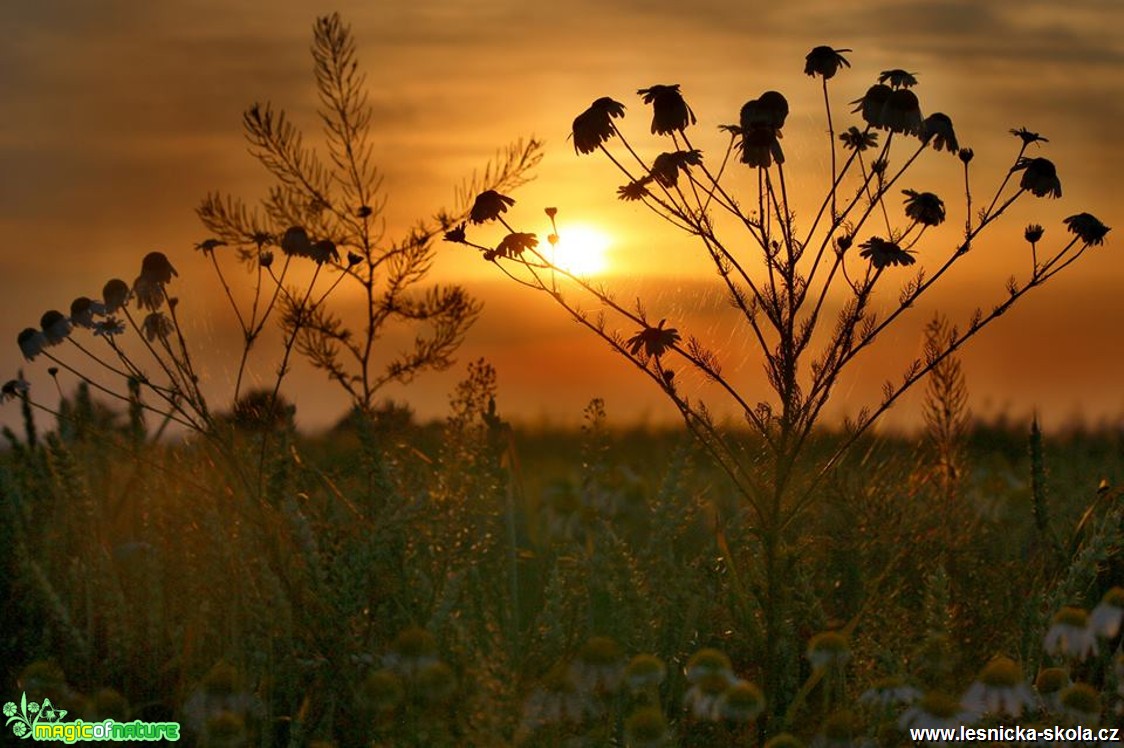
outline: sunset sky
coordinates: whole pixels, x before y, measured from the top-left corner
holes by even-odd
[[[854,413],[921,350],[921,327],[938,309],[959,320],[1002,299],[1007,276],[1030,268],[1022,229],[1032,221],[1046,226],[1045,246],[1064,237],[1063,217],[1087,211],[1115,229],[1077,265],[982,333],[963,356],[975,413],[1042,414],[1047,425],[1060,426],[1077,416],[1120,423],[1124,409],[1124,143],[1124,4],[1101,1],[872,0],[861,5],[814,0],[779,2],[589,0],[537,5],[520,0],[267,3],[260,0],[36,0],[0,4],[0,224],[6,244],[0,255],[0,380],[24,370],[40,400],[55,401],[46,361],[22,362],[15,336],[49,308],[67,309],[75,295],[96,295],[110,277],[133,278],[144,253],[159,248],[181,272],[175,284],[214,403],[227,406],[237,359],[235,329],[205,260],[192,246],[207,236],[193,210],[210,190],[258,199],[270,185],[263,170],[245,151],[240,114],[256,100],[286,109],[314,143],[319,136],[309,43],[315,16],[337,10],[353,28],[375,113],[375,154],[383,174],[391,237],[454,201],[454,187],[510,140],[533,135],[546,140],[546,154],[534,182],[514,192],[513,220],[527,231],[548,231],[543,207],[559,207],[559,228],[605,243],[603,266],[586,266],[625,299],[642,293],[651,314],[708,341],[749,388],[759,368],[747,334],[736,327],[703,250],[635,205],[614,199],[623,179],[598,155],[578,157],[567,139],[573,118],[600,96],[613,96],[629,108],[621,127],[649,155],[663,148],[648,132],[650,114],[635,90],[657,83],[678,83],[697,116],[695,146],[717,159],[725,141],[717,126],[737,121],[740,105],[770,88],[784,92],[793,108],[783,140],[798,213],[813,211],[829,167],[819,81],[803,75],[804,55],[817,44],[850,49],[851,66],[832,81],[836,129],[856,122],[846,103],[861,96],[884,68],[916,71],[923,112],[948,112],[962,144],[974,148],[976,199],[991,195],[1020,146],[1007,130],[1024,126],[1051,139],[1038,151],[1057,163],[1065,197],[1057,201],[1027,199],[980,240],[971,257],[869,357],[861,358],[837,394],[835,413]],[[452,369],[386,394],[408,402],[423,417],[441,416],[467,362],[483,356],[498,368],[501,411],[516,421],[575,422],[591,397],[604,397],[609,414],[621,422],[674,420],[676,414],[655,388],[547,299],[517,287],[466,247],[442,244],[433,279],[461,283],[486,306]],[[303,426],[323,427],[340,417],[346,402],[324,377],[299,364],[287,388]],[[960,163],[946,154],[927,153],[910,186],[944,196],[951,226],[964,224]],[[266,340],[255,360],[258,380],[271,381],[277,350]],[[946,256],[955,235],[921,245],[919,259]],[[888,423],[910,424],[918,412],[912,399]],[[6,405],[0,421],[14,423],[17,408]],[[751,185],[743,166],[731,184]]]

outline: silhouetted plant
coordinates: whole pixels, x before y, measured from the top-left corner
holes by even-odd
[[[961,148],[950,117],[940,113],[923,116],[914,73],[887,69],[855,104],[861,122],[836,135],[828,83],[848,63],[839,50],[819,46],[807,56],[805,73],[822,78],[831,163],[826,189],[810,224],[797,222],[790,201],[782,134],[790,108],[784,95],[770,90],[743,105],[737,124],[721,126],[730,136],[717,167],[696,148],[687,130],[697,121],[677,85],[657,85],[637,91],[654,108],[650,129],[667,149],[653,157],[630,141],[618,125],[626,107],[609,97],[599,98],[573,122],[574,147],[580,155],[600,151],[625,177],[617,197],[641,205],[695,240],[712,263],[731,305],[740,313],[746,340],[762,359],[772,398],[749,391],[723,372],[720,352],[741,359],[743,351],[715,351],[676,321],[652,323],[647,303],[624,304],[605,288],[555,263],[533,234],[516,230],[508,220],[513,202],[493,193],[480,196],[484,206],[472,222],[498,221],[508,233],[495,243],[467,236],[466,225],[450,226],[445,239],[473,247],[517,283],[552,297],[565,312],[604,340],[666,394],[689,428],[729,476],[744,502],[744,512],[719,525],[719,546],[732,565],[735,590],[761,633],[767,699],[777,715],[793,693],[792,634],[786,577],[797,563],[803,515],[818,501],[822,480],[859,437],[912,386],[934,370],[952,377],[948,358],[1031,290],[1047,282],[1104,239],[1109,229],[1087,212],[1065,219],[1072,237],[1044,256],[1039,253],[1040,231],[1026,233],[1035,253],[1030,273],[1009,279],[1000,298],[988,309],[978,309],[964,322],[932,337],[922,357],[908,363],[900,380],[886,382],[881,400],[859,411],[828,455],[808,447],[843,372],[968,255],[981,234],[1024,197],[1061,197],[1061,182],[1051,160],[1027,156],[1027,148],[1046,139],[1025,129],[1012,130],[1021,146],[987,206],[973,215],[969,176],[973,151]],[[932,192],[899,187],[916,160],[929,150],[947,152],[964,175],[964,232],[942,259],[918,252],[921,238],[947,218],[946,202]],[[722,427],[704,397],[686,389],[683,373],[694,373],[711,386],[708,392],[743,418],[752,433]],[[733,184],[733,161],[750,167],[755,187],[743,195]],[[745,543],[727,553],[723,529],[741,528]],[[890,201],[894,194],[905,194],[904,217]],[[561,233],[550,208],[551,246]],[[837,139],[848,153],[840,168],[836,159]],[[889,165],[900,148],[907,148],[897,169]],[[920,267],[902,282],[894,279],[911,266]],[[842,298],[841,309],[831,316],[829,301]]]

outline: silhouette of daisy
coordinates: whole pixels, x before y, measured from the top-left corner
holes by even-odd
[[[25,380],[21,378],[9,380],[0,388],[0,402],[5,402],[15,398],[29,391],[29,383]],[[5,707],[5,712],[6,716],[11,716],[15,713],[13,708],[11,715]]]
[[[492,260],[497,257],[506,258],[513,258],[521,255],[525,250],[534,248],[539,243],[536,235],[532,233],[513,232],[504,237],[494,250],[490,250],[484,253],[485,260]]]
[[[1094,216],[1088,213],[1080,213],[1064,219],[1069,231],[1075,235],[1084,243],[1090,245],[1102,245],[1104,238],[1110,229]]]
[[[331,241],[327,239],[322,239],[315,242],[311,245],[309,257],[319,264],[323,264],[330,261],[339,262],[339,254],[335,244]]]
[[[960,160],[966,165],[970,163],[974,156],[974,151],[970,148],[961,148],[958,155]]]
[[[875,236],[860,245],[863,249],[859,254],[863,257],[869,259],[876,269],[882,269],[889,265],[896,266],[908,266],[915,263],[915,257],[896,243]]]
[[[499,193],[494,190],[488,190],[479,194],[476,198],[470,213],[470,221],[474,224],[479,224],[499,218],[502,213],[506,212],[509,207],[515,205],[515,200]]]
[[[855,126],[851,126],[849,129],[839,134],[839,139],[847,150],[855,150],[862,152],[867,150],[876,146],[877,142],[877,133],[868,131],[864,132]]]
[[[923,123],[921,136],[924,143],[929,144],[931,141],[933,149],[938,151],[945,149],[954,154],[958,152],[959,148],[951,119],[943,113],[934,113],[927,117]]]
[[[653,134],[670,134],[674,132],[684,130],[689,124],[693,124],[697,121],[693,112],[683,98],[678,84],[670,85],[656,85],[636,91],[643,97],[644,104],[653,104],[653,117],[651,128]]]
[[[41,330],[29,327],[21,331],[17,337],[17,342],[21,352],[25,359],[32,362],[47,346],[47,338]]]
[[[785,160],[776,132],[770,128],[758,127],[742,133],[741,140],[741,162],[755,168],[769,168],[774,161],[779,164],[783,164]]]
[[[897,89],[892,92],[885,106],[883,117],[885,128],[891,131],[920,136],[922,134],[923,120],[917,96],[907,89]]]
[[[825,80],[831,79],[841,67],[850,67],[849,61],[842,56],[842,52],[851,52],[851,49],[834,49],[828,46],[817,46],[806,55],[805,74],[813,77],[819,75]]]
[[[466,243],[466,223],[464,221],[444,234],[444,240],[453,243]]]
[[[894,89],[902,89],[911,87],[917,85],[916,74],[900,69],[885,70],[881,72],[878,79],[879,83],[887,84]]]
[[[656,327],[647,327],[626,341],[630,353],[635,356],[643,354],[644,357],[659,357],[680,341],[681,337],[677,329],[673,328],[664,328],[667,319],[662,319]]]
[[[1030,131],[1024,127],[1016,129],[1012,129],[1008,132],[1017,137],[1023,142],[1024,146],[1038,142],[1049,142],[1049,140],[1036,132]]]
[[[170,283],[173,276],[179,275],[165,255],[161,252],[150,252],[142,260],[141,276],[156,283],[163,284]]]
[[[1062,190],[1055,166],[1050,160],[1043,158],[1035,158],[1021,157],[1011,171],[1024,171],[1019,186],[1038,197],[1049,196],[1055,198],[1061,197]]]
[[[154,311],[162,305],[164,298],[164,285],[143,274],[135,279],[132,292],[137,302],[138,307]]]
[[[926,226],[937,226],[945,220],[946,212],[944,203],[936,194],[929,192],[918,192],[906,189],[902,191],[907,197],[905,201],[906,208],[905,210],[906,216]]]
[[[309,257],[312,251],[312,243],[306,230],[300,226],[290,226],[284,233],[280,244],[282,251],[288,256],[292,256]]]
[[[652,176],[647,176],[633,181],[628,184],[618,188],[618,198],[625,201],[633,201],[641,199],[649,194],[647,186],[652,180]]]
[[[1042,237],[1044,233],[1044,228],[1038,224],[1029,224],[1024,231],[1024,238],[1031,244],[1037,243]]]
[[[90,299],[90,298],[82,296],[74,299],[70,307],[70,319],[72,324],[86,328],[92,328],[94,323],[94,314],[103,314],[105,309],[103,305]]]
[[[173,326],[169,318],[163,312],[155,311],[147,315],[142,322],[142,330],[146,338],[151,342],[158,340],[165,340],[173,331]]]
[[[50,310],[42,315],[40,322],[41,329],[46,339],[47,345],[51,346],[59,344],[68,337],[71,331],[71,325],[67,317],[57,310]]]
[[[574,119],[572,129],[572,135],[576,153],[587,154],[592,152],[614,134],[614,128],[611,120],[615,118],[623,118],[625,109],[624,105],[608,97],[602,97],[593,102],[587,110]]]
[[[652,178],[664,187],[672,187],[677,185],[679,171],[687,171],[689,166],[697,166],[702,163],[701,152],[697,150],[679,151],[659,154],[654,160],[650,174]]]
[[[861,112],[864,121],[873,128],[885,129],[885,109],[893,92],[891,88],[883,84],[877,84],[870,87],[863,97],[850,103],[859,105],[852,111],[856,113]]]
[[[789,106],[785,97],[777,91],[767,91],[758,98],[745,103],[741,109],[738,127],[726,126],[726,129],[741,136],[742,162],[753,167],[769,167],[774,160],[778,163],[784,163],[784,154],[778,142],[789,111]]]
[[[94,336],[110,337],[124,333],[125,329],[124,323],[116,317],[109,317],[94,324]]]
[[[226,246],[226,243],[218,239],[213,238],[209,238],[196,244],[194,248],[206,255],[211,254],[217,247]]]

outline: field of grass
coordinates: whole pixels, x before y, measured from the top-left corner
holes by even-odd
[[[1030,438],[1028,424],[976,425],[955,446],[954,470],[941,468],[931,438],[869,439],[833,472],[783,574],[789,591],[781,645],[790,661],[780,694],[763,692],[761,612],[751,594],[753,529],[727,480],[683,433],[610,430],[596,401],[581,432],[526,433],[510,429],[496,410],[492,372],[479,364],[453,398],[447,423],[418,426],[403,409],[385,407],[376,418],[352,418],[321,438],[305,438],[278,420],[266,424],[232,420],[220,451],[200,437],[170,444],[146,442],[144,421],[114,415],[84,395],[67,402],[64,419],[45,432],[10,433],[0,466],[5,546],[4,693],[25,692],[88,719],[178,720],[197,745],[749,745],[761,739],[902,744],[905,724],[1109,724],[1120,709],[1119,590],[1104,596],[1124,579],[1119,478],[1124,465],[1121,433],[1072,433]],[[276,441],[256,474],[266,427]],[[1048,632],[1073,624],[1060,639]]]

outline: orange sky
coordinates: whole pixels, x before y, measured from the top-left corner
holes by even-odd
[[[633,92],[654,83],[679,83],[699,118],[695,145],[716,156],[723,141],[716,125],[735,122],[741,103],[772,87],[783,91],[793,106],[784,141],[793,193],[819,195],[827,163],[819,84],[802,74],[803,57],[813,45],[850,46],[852,67],[834,80],[837,126],[850,124],[842,104],[861,95],[883,68],[902,67],[919,73],[922,109],[950,113],[962,144],[975,148],[978,185],[993,184],[1018,149],[1007,128],[1025,126],[1051,138],[1043,153],[1057,162],[1066,197],[1055,204],[1029,200],[988,234],[939,295],[917,309],[881,350],[861,360],[838,392],[838,412],[855,412],[920,349],[920,328],[936,309],[960,316],[1000,299],[1006,276],[1029,265],[1021,229],[1033,219],[1060,238],[1062,217],[1087,210],[1111,226],[1124,226],[1120,124],[1124,117],[1124,6],[1099,0],[1080,2],[869,1],[859,9],[816,0],[761,5],[736,2],[638,2],[576,2],[536,8],[520,0],[348,2],[335,6],[353,27],[375,110],[375,152],[385,178],[391,234],[452,201],[454,185],[508,141],[534,133],[548,143],[537,181],[515,193],[515,217],[529,230],[545,230],[542,207],[558,206],[562,224],[594,226],[612,238],[608,284],[644,292],[651,313],[720,347],[728,369],[750,386],[760,365],[729,322],[717,283],[696,247],[634,206],[613,199],[622,179],[597,156],[577,157],[566,140],[571,120],[595,98],[609,94],[629,107],[623,127],[651,155],[659,146],[646,135],[650,114]],[[0,50],[0,222],[7,243],[1,257],[0,379],[22,367],[45,402],[53,399],[44,361],[23,365],[14,338],[49,308],[66,308],[77,294],[94,295],[109,276],[131,277],[146,251],[164,250],[181,272],[176,291],[197,327],[196,342],[216,404],[229,397],[237,343],[204,259],[190,247],[205,236],[192,211],[204,194],[215,188],[252,199],[269,185],[241,141],[240,112],[255,100],[269,100],[313,131],[315,97],[307,48],[317,3],[201,0],[158,3],[45,0],[0,5],[6,43]],[[1080,413],[1093,421],[1124,414],[1123,271],[1119,229],[1076,267],[984,332],[963,358],[976,412],[1024,414],[1037,407],[1054,426]],[[454,370],[387,394],[408,400],[421,416],[439,416],[466,362],[483,355],[498,367],[503,412],[523,420],[575,421],[590,397],[605,397],[610,414],[622,420],[674,418],[659,392],[545,299],[515,287],[464,247],[444,245],[435,278],[460,282],[486,304]],[[319,427],[337,418],[345,403],[321,376],[298,366],[291,384],[302,424]],[[931,154],[911,185],[944,195],[953,225],[963,224],[957,163],[943,154]],[[277,357],[263,347],[256,375],[268,380]],[[917,408],[907,401],[890,423],[909,423]],[[925,245],[941,257],[953,240]],[[6,406],[0,420],[11,423],[14,407]]]

